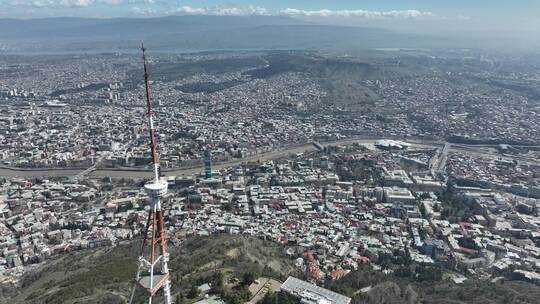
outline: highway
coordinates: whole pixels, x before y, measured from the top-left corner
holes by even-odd
[[[69,177],[73,179],[85,176],[94,177],[128,178],[143,177],[151,177],[152,174],[150,170],[131,169],[97,169],[94,165],[90,168],[86,169],[31,169],[9,168],[0,168],[0,177]],[[425,148],[434,148],[438,149],[438,157],[434,158],[432,164],[435,169],[444,169],[447,152],[453,151],[477,155],[479,156],[496,158],[503,157],[500,153],[484,149],[489,147],[493,148],[496,146],[489,146],[483,145],[479,146],[460,144],[449,144],[445,142],[437,141],[407,140],[402,140],[409,143],[412,147]],[[311,142],[297,146],[284,148],[280,150],[249,156],[245,158],[212,165],[214,169],[218,169],[238,165],[247,162],[265,161],[280,158],[290,154],[301,153],[316,151],[317,149]],[[200,166],[186,168],[170,169],[163,169],[162,173],[167,176],[193,175],[203,171],[202,161]],[[347,145],[355,143],[361,144],[373,149],[376,139],[346,139],[337,141],[320,143],[325,146],[332,145]],[[540,160],[530,159],[522,156],[508,155],[503,156],[517,161],[540,166]]]

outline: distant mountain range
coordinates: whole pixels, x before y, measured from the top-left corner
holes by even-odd
[[[336,26],[314,24],[283,16],[171,16],[154,18],[116,18],[112,19],[82,18],[6,19],[0,19],[0,51],[12,53],[21,52],[39,53],[46,52],[126,52],[135,51],[143,39],[153,50],[186,52],[184,51],[259,49],[308,49],[349,50],[371,48],[439,48],[472,46],[459,41],[442,37],[401,33],[380,29],[371,28]]]

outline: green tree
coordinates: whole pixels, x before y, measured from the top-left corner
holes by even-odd
[[[216,294],[222,295],[224,292],[223,274],[221,272],[217,271],[212,275],[212,276],[210,284],[211,286],[211,293]]]
[[[415,270],[416,274],[416,280],[420,282],[436,282],[441,280],[442,278],[442,272],[438,267],[428,266],[429,267],[423,266],[417,266]]]
[[[424,217],[425,219],[426,215],[426,209],[423,203],[421,201],[419,204],[419,210],[423,218]]]
[[[299,303],[299,300],[292,296],[284,292],[269,292],[257,303],[260,304],[295,304]]]
[[[401,277],[406,278],[411,277],[412,273],[412,272],[409,266],[401,266],[397,268],[394,273],[397,277]]]
[[[480,250],[479,246],[474,241],[473,239],[467,237],[463,237],[458,239],[458,244],[462,247],[471,249],[476,250]]]
[[[178,295],[177,293],[176,300],[175,304],[183,304],[184,302],[184,297],[182,293],[179,293]]]
[[[189,299],[193,299],[195,298],[199,295],[199,291],[197,286],[193,285],[192,285],[187,294],[187,296]]]
[[[250,292],[248,287],[245,285],[246,286],[242,286],[238,291],[238,295],[240,299],[244,302],[248,302],[251,297],[251,292]]]
[[[250,271],[243,273],[242,285],[250,285],[254,282],[256,278],[256,274],[254,272]]]

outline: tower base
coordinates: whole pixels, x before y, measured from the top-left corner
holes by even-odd
[[[150,283],[151,279],[149,275],[143,276],[136,282],[138,285],[148,292],[150,296],[153,296],[160,288],[166,284],[169,279],[169,275],[168,273],[166,274],[154,274],[153,279],[152,286]]]

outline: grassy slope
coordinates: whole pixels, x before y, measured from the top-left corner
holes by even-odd
[[[73,253],[58,258],[25,277],[23,285],[16,296],[4,296],[0,303],[124,303],[130,288],[130,281],[136,268],[137,242],[112,248]],[[175,248],[171,248],[171,259],[170,266],[172,274],[173,294],[189,289],[191,285],[201,283],[216,270],[224,272],[226,276],[240,276],[243,272],[250,270],[279,278],[285,277],[294,270],[292,262],[285,258],[282,248],[274,244],[257,239],[228,235],[222,235],[215,237],[196,237]],[[264,264],[270,267],[265,269]]]
[[[513,303],[517,304],[538,303],[540,296],[540,287],[525,282],[502,280],[494,284],[489,281],[469,280],[460,285],[444,280],[432,282],[430,281],[418,282],[390,275],[385,275],[368,267],[362,267],[332,284],[328,287],[353,298],[353,304],[395,304],[407,303],[440,304],[502,304]],[[371,286],[371,291],[361,294],[358,289]]]

